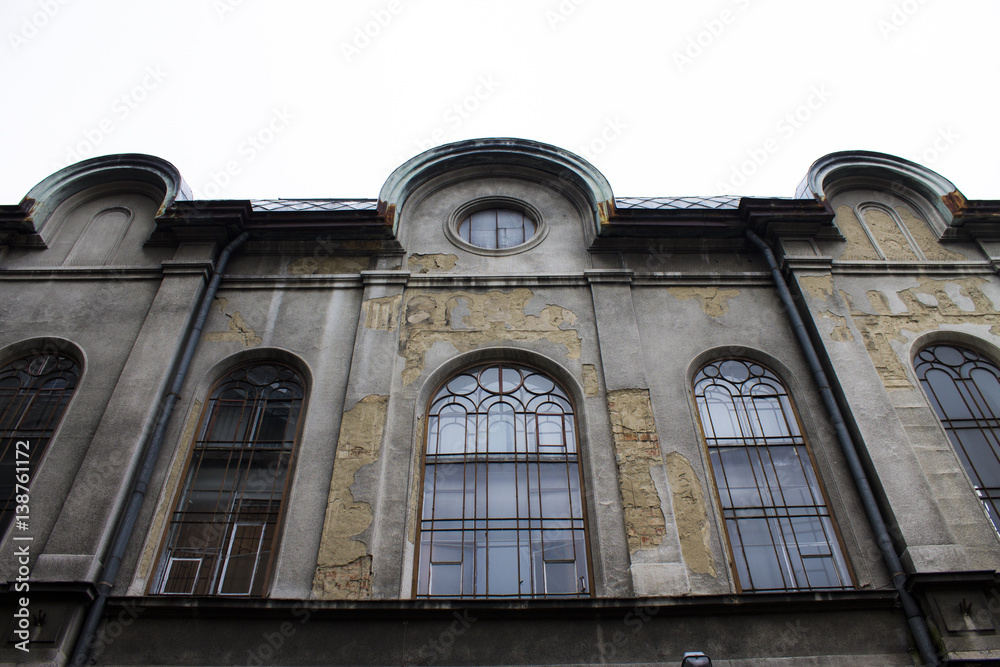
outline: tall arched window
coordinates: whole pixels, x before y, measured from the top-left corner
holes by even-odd
[[[79,376],[79,366],[71,358],[57,354],[34,354],[22,357],[0,368],[0,472],[0,502],[0,537],[5,533],[14,517],[17,504],[14,500],[28,483],[23,483],[18,490],[18,484],[31,479],[74,392]]]
[[[954,345],[932,345],[920,351],[915,361],[916,374],[970,478],[976,491],[995,527],[1000,531],[1000,419],[1000,368],[993,362],[971,349]]]
[[[588,597],[591,593],[585,515],[573,404],[564,390],[545,374],[528,367],[503,363],[473,367],[452,377],[435,395],[429,405],[417,569],[417,597],[486,598]]]
[[[304,390],[302,381],[296,372],[282,365],[267,363],[237,368],[215,385],[202,415],[199,433],[194,443],[183,486],[173,512],[151,592],[161,594],[262,596],[265,592],[277,542],[279,524],[295,446]]]
[[[805,439],[800,429],[789,395],[777,375],[758,363],[739,359],[728,359],[709,363],[695,377],[695,395],[712,470],[727,529],[736,576],[742,592],[842,589],[852,587],[852,580],[835,525]]]

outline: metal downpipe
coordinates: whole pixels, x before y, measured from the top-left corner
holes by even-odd
[[[870,523],[875,533],[879,547],[899,597],[910,628],[922,657],[927,665],[936,666],[941,664],[924,618],[915,599],[905,586],[907,578],[891,540],[887,527],[852,438],[817,354],[772,251],[764,240],[747,227],[745,237],[757,247],[766,258],[780,298],[791,320],[795,334],[804,353],[833,425]]]
[[[153,473],[171,415],[176,404],[188,370],[201,337],[201,333],[230,256],[250,235],[244,231],[227,245],[218,256],[213,276],[202,298],[196,317],[187,333],[187,340],[166,398],[160,410],[155,427],[144,453],[140,470],[133,484],[131,496],[118,526],[108,560],[103,569],[97,587],[98,595],[89,608],[69,664],[77,666],[85,665],[91,654],[94,637],[134,528]]]

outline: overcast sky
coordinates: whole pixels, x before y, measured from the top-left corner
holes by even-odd
[[[0,84],[4,93],[0,143],[0,204],[17,204],[32,186],[66,164],[97,155],[134,152],[153,154],[174,163],[198,198],[375,198],[388,175],[408,158],[436,145],[476,137],[519,137],[553,144],[588,158],[608,179],[617,196],[713,195],[791,196],[813,161],[830,152],[857,149],[890,153],[923,163],[952,181],[970,199],[1000,199],[1000,50],[997,46],[1000,4],[994,0],[842,0],[836,3],[783,0],[638,1],[582,0],[380,0],[323,2],[246,0],[3,0],[1,5]]]

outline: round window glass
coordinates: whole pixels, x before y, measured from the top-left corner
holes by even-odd
[[[523,244],[533,237],[537,228],[536,222],[530,217],[516,210],[497,208],[491,208],[477,211],[467,216],[458,223],[458,237],[475,246],[488,249],[501,249],[512,248]]]

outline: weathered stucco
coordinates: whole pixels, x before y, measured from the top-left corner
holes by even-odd
[[[369,503],[356,501],[351,489],[356,474],[360,468],[377,460],[387,417],[388,395],[370,395],[363,398],[352,408],[344,412],[337,449],[313,586],[313,596],[320,599],[362,599],[370,597],[371,557],[365,543],[355,537],[367,529],[371,523],[373,516]]]
[[[837,342],[851,342],[855,339],[847,324],[846,317],[828,311],[820,311],[817,315],[826,320],[830,320],[833,324],[828,337]]]
[[[840,256],[840,260],[879,260],[880,256],[868,237],[853,210],[850,206],[842,205],[837,208],[836,215],[836,225],[847,242],[847,247]]]
[[[325,274],[337,274],[358,273],[369,268],[371,260],[366,256],[344,256],[305,257],[288,263],[287,274],[298,275]]]
[[[364,319],[364,326],[369,329],[390,330],[395,330],[398,324],[398,316],[403,295],[394,295],[396,296],[381,297],[370,299],[362,303],[362,308]]]
[[[693,572],[715,576],[716,570],[709,540],[710,526],[702,486],[689,461],[678,452],[672,452],[665,456],[665,463],[672,492],[673,509],[682,555],[687,566]]]
[[[740,290],[709,287],[702,288],[692,287],[673,287],[666,290],[679,300],[698,299],[703,312],[712,317],[718,317],[726,314],[729,307],[728,303],[729,299],[740,295]]]
[[[599,380],[595,364],[582,364],[584,391],[586,397],[598,396],[600,389]]]
[[[253,347],[261,344],[262,340],[256,333],[244,320],[239,311],[235,311],[231,313],[226,313],[227,299],[219,297],[214,300],[223,314],[228,320],[228,331],[206,332],[203,337],[206,341],[215,342],[239,342],[248,347]]]
[[[413,383],[423,370],[425,353],[437,342],[447,342],[459,352],[466,352],[480,345],[505,341],[532,341],[546,340],[564,346],[568,359],[579,359],[582,344],[578,332],[574,327],[578,317],[571,311],[555,304],[546,305],[537,316],[526,314],[526,308],[534,295],[531,289],[519,288],[508,292],[492,291],[479,294],[467,291],[453,292],[431,292],[409,291],[405,294],[405,317],[400,335],[399,352],[406,360],[402,376],[404,386]]]
[[[657,547],[663,539],[665,532],[665,523],[661,501],[653,481],[650,468],[655,465],[662,465],[661,452],[648,389],[622,389],[608,392],[608,405],[623,505],[627,538],[630,554],[640,549]]]
[[[894,208],[912,237],[928,260],[943,261],[963,261],[969,259],[966,255],[947,249],[940,244],[936,235],[924,220],[919,218],[905,206],[898,206]]]
[[[419,273],[431,273],[448,272],[455,268],[458,259],[457,255],[451,254],[415,254],[409,256],[407,264],[410,270],[415,270]]]
[[[861,306],[846,292],[842,293],[851,310],[852,317],[862,336],[866,347],[885,386],[890,389],[911,388],[912,384],[905,366],[892,346],[892,342],[907,343],[906,333],[913,334],[953,325],[984,325],[993,334],[1000,335],[1000,314],[981,288],[988,280],[980,277],[950,279],[917,278],[918,286],[889,292],[869,289],[866,294],[869,304]],[[964,303],[962,308],[956,302],[956,298]]]
[[[879,208],[868,208],[863,210],[864,221],[873,236],[876,240],[887,260],[900,261],[913,261],[919,259],[911,247],[907,239],[895,221],[886,211]]]

